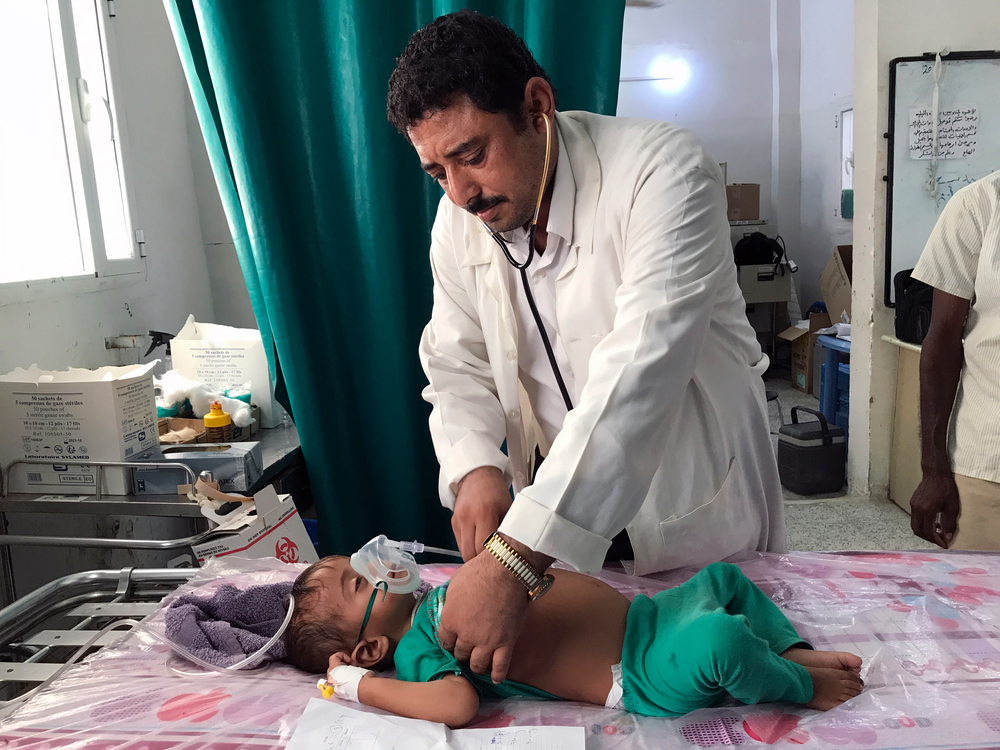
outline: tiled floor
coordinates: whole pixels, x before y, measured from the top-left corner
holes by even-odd
[[[803,551],[846,550],[909,550],[937,548],[913,535],[909,527],[909,515],[890,501],[846,496],[846,487],[842,494],[805,497],[783,488],[789,549]],[[785,420],[790,421],[790,407],[797,405],[818,409],[818,397],[804,394],[794,389],[786,373],[784,379],[779,376],[766,381],[766,389],[778,392]],[[769,407],[773,432],[780,426],[776,405],[772,402]]]

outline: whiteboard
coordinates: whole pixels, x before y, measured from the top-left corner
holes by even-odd
[[[931,171],[931,137],[934,56],[899,58],[891,62],[889,100],[889,162],[887,172],[887,204],[885,304],[893,307],[892,279],[897,272],[914,267],[944,206],[955,192],[1000,168],[1000,52],[963,52],[944,57],[940,84],[939,105],[938,161],[932,190],[927,189]]]

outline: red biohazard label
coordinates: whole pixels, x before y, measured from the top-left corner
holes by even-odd
[[[298,554],[298,550],[296,544],[287,537],[283,537],[276,543],[275,550],[275,557],[283,562],[290,563],[295,563],[299,561]]]

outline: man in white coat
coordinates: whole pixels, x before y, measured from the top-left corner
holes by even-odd
[[[453,510],[453,527],[466,563],[452,579],[440,626],[443,644],[475,671],[503,679],[528,606],[552,584],[542,575],[555,559],[587,572],[601,568],[612,538],[627,528],[638,575],[685,565],[703,565],[748,550],[784,550],[784,529],[780,488],[770,438],[762,374],[768,363],[747,320],[734,266],[721,171],[695,134],[669,124],[556,110],[554,89],[521,40],[497,20],[463,11],[437,19],[412,37],[389,82],[388,118],[414,146],[423,169],[444,188],[431,236],[434,307],[419,348],[429,384],[423,395],[433,405],[430,427],[440,466],[440,499]],[[532,257],[523,274],[510,264],[506,254],[519,264]],[[528,232],[538,207],[536,230]]]

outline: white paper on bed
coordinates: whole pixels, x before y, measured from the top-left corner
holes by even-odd
[[[314,698],[309,701],[285,750],[445,750],[486,750],[491,747],[507,750],[582,750],[585,746],[585,731],[583,727],[537,726],[520,726],[507,728],[450,730],[443,724],[359,711],[334,702]]]

